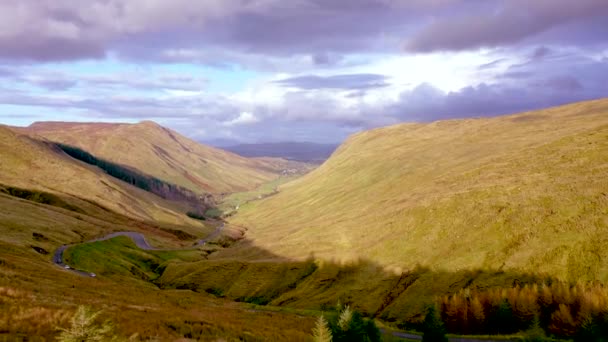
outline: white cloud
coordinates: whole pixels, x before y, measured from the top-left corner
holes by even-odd
[[[223,124],[226,126],[244,125],[256,123],[260,121],[260,119],[256,117],[253,113],[244,111],[240,113],[238,117]]]

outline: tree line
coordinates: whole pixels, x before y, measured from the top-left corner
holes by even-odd
[[[58,147],[71,157],[84,162],[88,164],[96,166],[105,171],[108,175],[121,180],[146,191],[153,193],[165,199],[190,202],[190,203],[198,205],[200,204],[198,197],[194,192],[179,186],[169,183],[148,175],[143,174],[128,167],[99,158],[77,147],[60,143],[56,143],[57,148]]]
[[[608,341],[608,290],[602,284],[579,284],[573,285],[558,282],[549,284],[537,284],[498,289],[478,290],[464,289],[455,294],[441,298],[438,305],[441,318],[448,332],[460,334],[508,334],[524,331],[536,331],[548,336],[572,339],[576,341]]]

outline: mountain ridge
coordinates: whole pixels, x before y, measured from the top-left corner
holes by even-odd
[[[169,223],[198,225],[197,222],[186,217],[185,212],[188,208],[180,204],[167,201],[157,196],[112,177],[99,168],[84,163],[70,157],[54,144],[38,140],[6,126],[0,126],[0,154],[2,158],[0,164],[0,183],[25,189],[44,191],[60,195],[67,195],[95,202],[116,212],[130,217],[142,220],[156,220]]]
[[[134,167],[160,179],[199,192],[223,193],[249,190],[275,178],[290,165],[288,161],[245,158],[223,150],[200,144],[152,121],[144,121],[136,124],[120,123],[115,124],[104,123],[37,122],[25,128],[18,128],[21,132],[80,148],[106,160]]]

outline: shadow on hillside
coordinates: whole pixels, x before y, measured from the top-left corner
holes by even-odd
[[[300,261],[283,258],[253,245],[251,241],[241,240],[238,247],[240,258],[224,257],[189,263],[173,263],[166,268],[156,283],[162,289],[186,289],[236,301],[262,305],[326,311],[334,311],[337,304],[348,305],[369,317],[374,317],[406,329],[420,330],[429,305],[435,304],[449,332],[460,334],[510,334],[536,329],[535,333],[549,334],[561,338],[571,338],[575,336],[608,336],[608,309],[604,306],[608,299],[608,288],[598,283],[567,283],[545,275],[525,273],[514,270],[481,269],[451,271],[419,266],[398,273],[366,259],[343,263],[317,259],[312,255],[306,260]]]
[[[429,304],[437,302],[440,297],[457,293],[464,289],[479,291],[495,288],[509,288],[531,284],[549,284],[556,281],[548,277],[507,270],[464,270],[460,271],[434,270],[420,265],[399,273],[387,270],[379,264],[363,259],[348,263],[320,260],[311,255],[307,260],[299,261],[287,259],[255,246],[249,240],[240,240],[238,258],[231,257],[230,253],[207,260],[189,263],[171,263],[156,282],[159,287],[165,289],[186,289],[198,292],[206,292],[222,298],[261,305],[283,306],[302,309],[331,310],[339,303],[349,305],[369,316],[396,323],[403,327],[414,326],[420,323]]]
[[[353,307],[368,316],[382,319],[407,328],[418,328],[428,304],[435,303],[442,297],[456,294],[462,297],[464,288],[474,293],[492,289],[512,288],[528,284],[552,284],[557,280],[540,275],[527,274],[511,270],[482,269],[453,271],[432,269],[428,267],[420,266],[397,272],[366,259],[344,263],[319,259],[312,255],[306,260],[290,260],[256,246],[249,240],[243,238],[233,247],[229,246],[211,254],[209,259],[195,262],[179,262],[175,260],[162,265],[149,265],[158,277],[152,281],[162,289],[185,289],[212,295],[230,300],[262,305],[330,311],[339,303]],[[11,189],[9,194],[0,194],[39,203],[41,205],[59,207],[63,213],[79,217],[78,222],[92,221],[96,217],[110,229],[135,228],[147,234],[172,235],[190,247],[193,237],[175,227],[175,231],[167,231],[168,227],[133,220],[111,212],[102,207],[70,197],[62,197],[60,202],[44,194]],[[40,243],[46,238],[42,235],[33,233],[31,237]],[[14,267],[0,259],[0,269]],[[86,210],[87,214],[72,210],[73,205]],[[141,255],[134,254],[137,260],[141,261]],[[115,254],[111,257],[122,258],[121,254]],[[118,277],[111,281],[119,281]]]

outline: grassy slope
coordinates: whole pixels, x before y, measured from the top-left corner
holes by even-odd
[[[143,233],[152,245],[168,247],[192,246],[193,241],[209,234],[215,229],[204,223],[187,218],[182,208],[110,177],[98,169],[76,161],[45,143],[17,134],[5,127],[0,128],[0,339],[41,338],[52,339],[57,333],[57,326],[66,326],[76,305],[90,305],[104,310],[103,316],[117,323],[119,335],[129,336],[136,332],[142,339],[172,340],[182,337],[240,340],[306,340],[313,320],[288,313],[260,313],[252,311],[246,306],[216,299],[212,296],[177,290],[160,291],[148,281],[154,279],[166,264],[199,260],[206,254],[202,251],[166,252],[147,252],[138,250],[127,240],[118,238],[104,243],[84,244],[77,250],[68,249],[66,256],[70,261],[100,274],[96,279],[79,276],[51,263],[52,253],[61,245],[84,241],[115,231],[137,231]],[[19,194],[13,187],[29,190],[31,201],[4,193]],[[54,205],[38,203],[50,199]]]
[[[47,191],[52,193],[69,195],[95,202],[115,212],[142,220],[151,220],[176,224],[200,226],[199,222],[189,219],[184,213],[188,210],[154,195],[109,176],[99,169],[79,162],[66,155],[61,151],[44,143],[14,132],[0,125],[0,184],[28,189]]]
[[[418,264],[438,270],[454,271],[477,268],[541,272],[570,280],[579,279],[608,281],[608,266],[602,261],[607,259],[608,229],[608,100],[598,100],[517,115],[492,118],[442,121],[426,124],[405,124],[363,132],[350,137],[327,162],[315,171],[283,187],[278,195],[243,206],[231,221],[249,228],[247,236],[255,246],[289,258],[305,258],[314,252],[316,257],[351,260],[361,258],[395,269],[410,269]],[[249,243],[230,252],[232,256],[257,257]]]
[[[276,189],[281,185],[296,179],[299,177],[292,175],[290,176],[282,176],[272,181],[263,184],[254,190],[242,192],[234,193],[222,198],[217,208],[224,213],[229,213],[234,212],[236,207],[252,201],[260,199],[274,194]]]
[[[287,167],[287,162],[282,160],[254,159],[245,158],[229,152],[199,144],[152,122],[147,121],[137,124],[66,123],[48,122],[35,123],[23,131],[42,136],[48,139],[79,147],[103,159],[134,167],[158,178],[190,189],[198,193],[205,191],[215,193],[243,191],[252,189],[263,183],[276,178],[281,170]]]
[[[83,209],[86,213],[76,212],[0,194],[0,339],[21,340],[26,338],[53,340],[58,328],[67,326],[70,316],[78,305],[88,305],[103,311],[102,317],[115,321],[119,335],[129,336],[137,332],[140,340],[173,340],[190,336],[194,338],[238,340],[306,340],[314,319],[287,313],[262,313],[251,310],[248,306],[216,299],[212,296],[184,290],[161,290],[140,278],[153,278],[156,263],[199,260],[198,251],[178,252],[147,252],[136,249],[129,240],[119,238],[104,242],[80,245],[80,254],[69,249],[67,253],[72,262],[88,263],[91,270],[100,273],[96,278],[83,277],[51,264],[51,254],[44,255],[34,251],[32,245],[52,253],[59,245],[90,239],[116,230],[138,231],[144,233],[151,244],[162,246],[189,246],[193,241],[181,241],[167,229],[182,229],[199,238],[207,235],[213,230],[209,228],[167,226],[136,221],[93,205],[87,206],[77,199],[63,196],[64,201]]]

